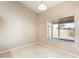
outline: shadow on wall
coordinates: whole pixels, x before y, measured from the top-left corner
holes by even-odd
[[[0,51],[3,51],[1,52],[0,53],[0,58],[11,58],[12,56],[11,51],[8,50],[6,51],[5,52],[6,48],[8,49],[5,45],[4,40],[5,34],[4,36],[5,33],[6,21],[3,17],[0,16]]]
[[[4,44],[4,38],[5,30],[4,32],[5,28],[5,24],[6,24],[4,19],[1,15],[0,18],[0,51],[3,51],[6,47]]]

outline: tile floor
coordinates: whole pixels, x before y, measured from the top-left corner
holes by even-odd
[[[7,57],[12,58],[10,57],[15,58],[74,58],[74,56],[69,55],[65,53],[63,53],[54,49],[43,46],[39,45],[33,45],[35,46],[27,47],[23,48],[14,50],[9,52],[8,50],[8,53],[6,53],[0,54],[0,57],[5,57],[6,58]]]

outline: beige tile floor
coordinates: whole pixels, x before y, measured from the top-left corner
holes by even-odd
[[[39,45],[34,45],[34,46],[22,48],[21,49],[17,49],[7,53],[0,54],[0,57],[7,57],[20,58],[73,58],[74,56],[69,55],[65,53],[63,53],[54,49],[43,46]]]

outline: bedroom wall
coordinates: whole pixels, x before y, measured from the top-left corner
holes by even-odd
[[[39,43],[44,43],[48,45],[50,45],[57,48],[62,49],[69,52],[74,53],[78,55],[79,55],[79,50],[78,52],[79,48],[79,2],[74,2],[76,1],[67,2],[67,1],[57,6],[51,8],[41,14],[39,14],[39,19],[38,23],[39,21],[38,25],[39,25],[38,31],[38,35],[39,41],[38,39]],[[48,20],[57,21],[57,19],[65,17],[69,17],[67,16],[74,16],[75,17],[74,21],[75,19],[75,42],[74,43],[72,42],[68,42],[60,40],[49,40],[47,37],[47,22]]]
[[[14,48],[20,46],[29,44],[34,43],[37,41],[37,14],[36,13],[25,6],[18,2],[7,2],[9,1],[1,2],[0,0],[0,20],[2,24],[0,24],[0,29],[1,27],[0,32],[0,51],[2,51],[8,49]]]

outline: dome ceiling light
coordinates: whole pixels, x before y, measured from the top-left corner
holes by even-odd
[[[39,10],[43,11],[47,10],[47,6],[42,2],[41,3],[38,7]]]

